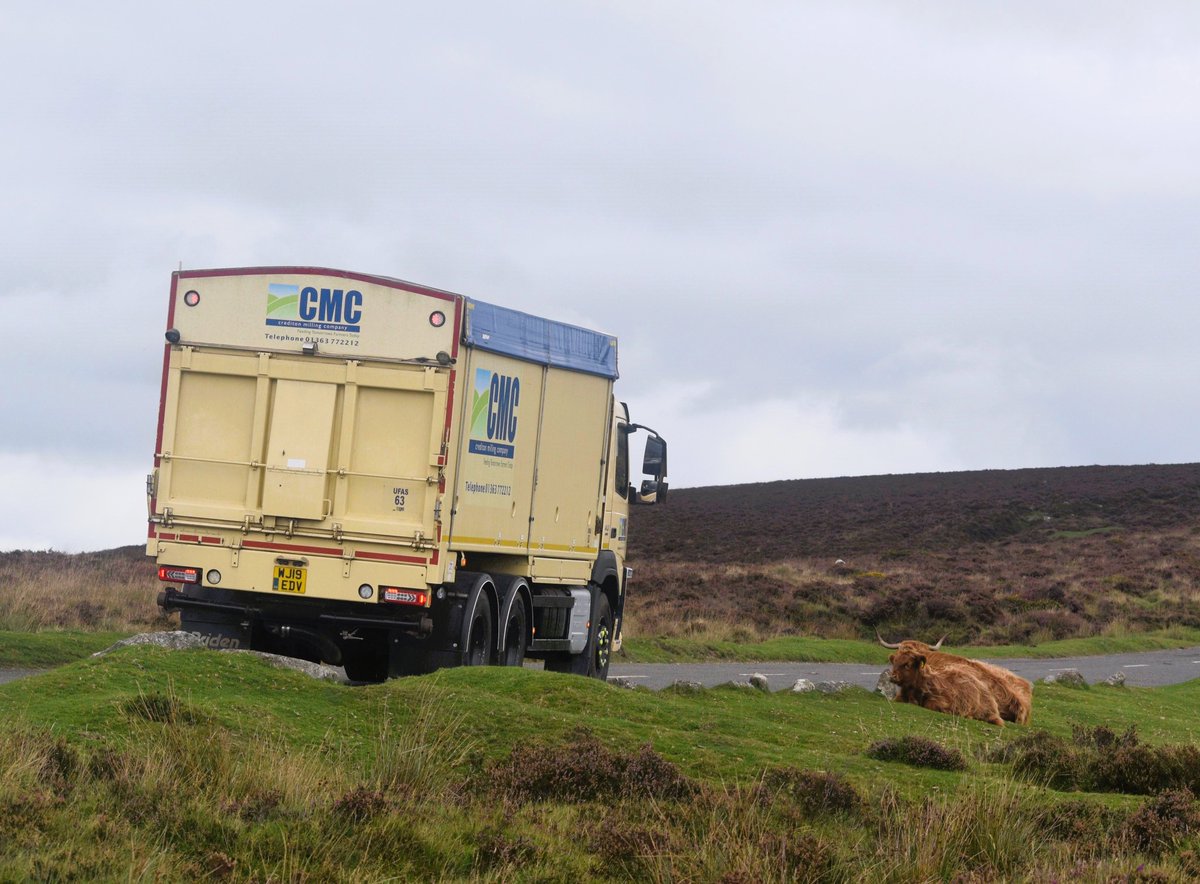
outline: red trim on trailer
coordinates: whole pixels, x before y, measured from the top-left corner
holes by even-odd
[[[331,548],[272,543],[259,541],[244,541],[242,547],[256,549],[277,550],[295,552],[307,552],[315,554],[323,554],[341,556],[343,551],[339,548]]]
[[[339,557],[344,553],[342,549],[290,544],[283,544],[258,541],[244,541],[242,545],[246,548],[334,555]],[[355,558],[424,565],[437,563],[437,551],[435,548],[432,562],[422,557],[398,555],[366,551],[355,552]],[[168,533],[158,534],[159,540],[192,543],[200,543],[221,544],[220,538]]]
[[[160,398],[154,464],[156,468],[160,466],[160,455],[162,451],[163,434],[165,417],[165,403],[169,372],[170,354],[171,345],[168,341],[164,346],[162,375],[160,389]],[[167,322],[164,332],[173,327],[177,289],[179,275],[177,271],[172,276]]]
[[[455,334],[452,346],[452,350],[451,354],[452,358],[457,358],[459,350],[459,344],[463,336],[462,319],[462,310],[463,298],[459,297],[455,302],[454,329]]]
[[[343,550],[339,548],[331,548],[252,541],[245,541],[242,546],[249,548],[295,552],[306,552],[316,554],[325,554],[341,557]],[[355,558],[389,561],[426,565],[429,561],[424,558],[411,556],[401,556],[383,553],[367,552],[360,551],[355,553]]]
[[[402,556],[390,554],[365,551],[360,551],[356,553],[355,558],[362,558],[372,560],[407,563],[423,565],[429,564],[429,561],[423,558],[410,556]]]

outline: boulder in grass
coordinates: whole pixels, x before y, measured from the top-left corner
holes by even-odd
[[[1066,669],[1047,676],[1043,679],[1043,684],[1056,684],[1076,688],[1086,688],[1088,685],[1085,679],[1077,669]]]
[[[876,685],[874,691],[890,701],[895,700],[899,692],[899,686],[891,681],[891,669],[889,668],[881,672]]]
[[[144,645],[150,645],[172,650],[187,650],[209,647],[205,639],[198,634],[184,631],[165,631],[161,632],[140,634],[128,637],[103,650],[94,653],[93,657],[101,657],[121,648]],[[218,653],[240,653],[251,654],[276,667],[292,669],[317,679],[343,682],[347,681],[339,668],[298,659],[264,652],[238,649],[220,649]]]

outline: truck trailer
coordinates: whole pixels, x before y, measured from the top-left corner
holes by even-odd
[[[618,341],[601,333],[392,278],[322,268],[270,267],[181,271],[172,274],[153,472],[147,478],[149,517],[147,554],[157,560],[162,609],[180,612],[181,628],[213,647],[261,650],[344,667],[349,679],[369,682],[456,665],[520,665],[540,658],[546,669],[606,678],[611,653],[618,650],[631,569],[625,565],[630,506],[663,502],[667,492],[667,445],[655,431],[632,422],[626,406],[614,398]],[[630,436],[646,431],[640,486],[630,482]]]

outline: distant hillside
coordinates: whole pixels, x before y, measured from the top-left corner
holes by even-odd
[[[1105,466],[962,472],[803,480],[671,490],[667,505],[635,509],[631,531],[631,557],[712,562],[746,562],[797,557],[851,558],[857,556],[910,555],[918,551],[947,551],[978,542],[1045,542],[1065,533],[1104,530],[1136,531],[1173,529],[1200,523],[1200,465]]]
[[[1025,642],[1090,634],[1200,625],[1200,464],[1160,466],[1056,468],[807,480],[673,490],[666,505],[639,509],[632,515],[630,560],[636,575],[630,601],[631,625],[642,634],[709,633],[719,624],[734,625],[747,637],[790,633],[869,638],[877,627],[889,634],[934,638],[946,631],[954,642]]]

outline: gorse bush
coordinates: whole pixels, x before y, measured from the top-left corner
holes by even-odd
[[[693,793],[696,785],[646,743],[632,753],[620,753],[609,749],[588,730],[581,728],[574,731],[565,743],[552,745],[533,743],[515,747],[506,758],[487,765],[479,779],[481,787],[507,800],[577,802],[610,798],[615,795],[677,800]]]
[[[1080,852],[1089,855],[1103,854],[1111,849],[1109,842],[1119,830],[1128,816],[1125,812],[1093,801],[1073,800],[1064,800],[1055,802],[1042,810],[1038,817],[1039,829],[1050,837],[1077,845]]]
[[[371,789],[361,786],[357,786],[344,793],[335,800],[332,807],[334,814],[354,822],[365,822],[383,813],[388,807],[387,799],[382,791]]]
[[[843,776],[832,772],[804,770],[788,766],[771,768],[765,771],[756,789],[759,800],[768,803],[779,801],[788,801],[794,803],[806,813],[814,815],[828,813],[858,814],[864,810],[866,803],[860,792]]]
[[[1147,802],[1130,816],[1124,828],[1124,835],[1135,849],[1156,855],[1176,848],[1183,840],[1200,831],[1200,807],[1191,791],[1186,789],[1166,790]]]
[[[1017,775],[1056,789],[1141,794],[1155,794],[1173,789],[1200,790],[1200,748],[1192,744],[1151,746],[1140,741],[1134,726],[1119,734],[1103,726],[1091,728],[1075,727],[1071,741],[1040,731],[1022,735],[990,752],[987,760],[1010,764]]]
[[[896,738],[889,738],[872,743],[865,752],[868,756],[882,761],[899,762],[915,766],[952,771],[961,771],[966,769],[968,764],[964,755],[957,749],[946,747],[930,739],[918,736],[907,735]]]

